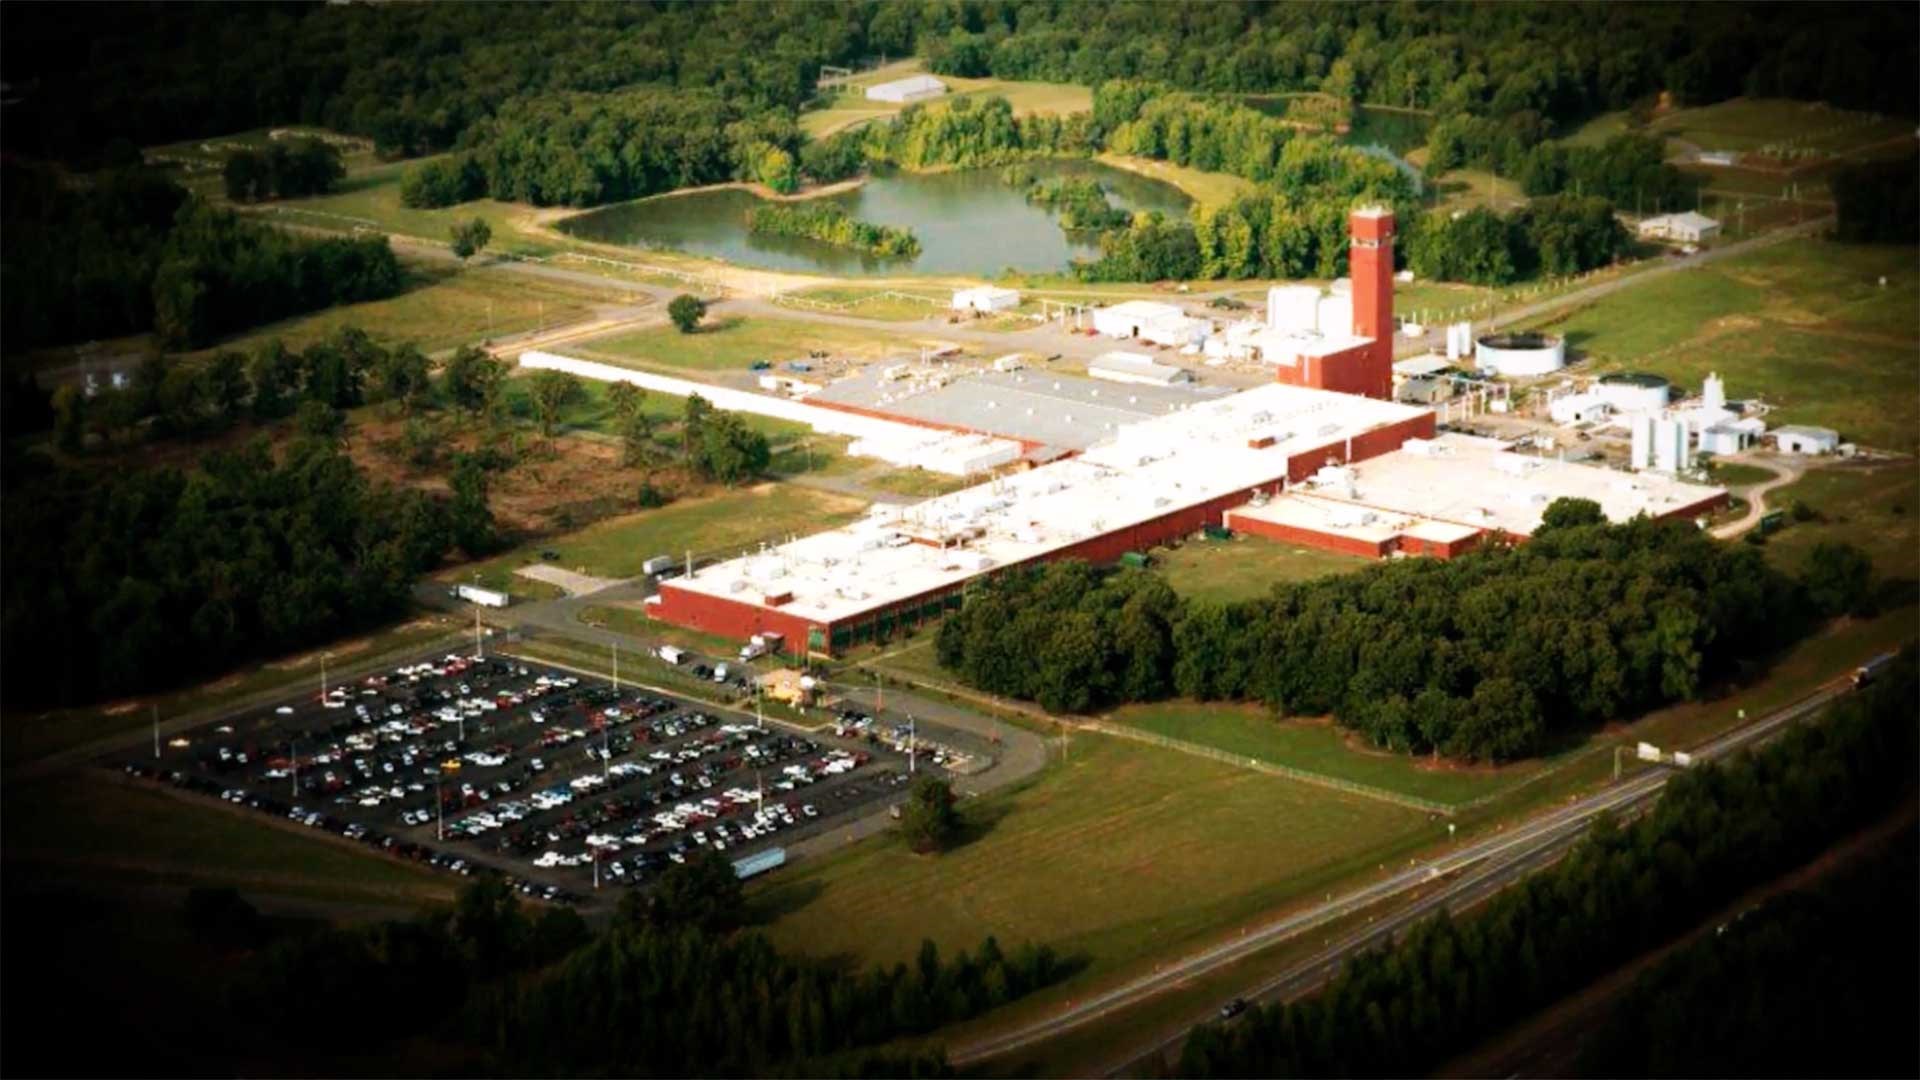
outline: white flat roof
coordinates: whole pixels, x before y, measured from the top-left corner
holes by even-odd
[[[1220,497],[1272,483],[1287,473],[1290,457],[1427,413],[1423,408],[1312,389],[1270,384],[1124,427],[1114,437],[1079,456],[903,508],[879,507],[864,520],[710,567],[662,586],[761,606],[769,595],[790,594],[775,610],[822,623],[837,622],[964,581],[988,570],[1026,561]],[[908,535],[952,546],[900,541]],[[1273,444],[1257,448],[1249,444],[1269,438]]]
[[[1350,466],[1356,480],[1353,495],[1337,489],[1315,489],[1313,494],[1373,508],[1522,535],[1532,535],[1548,505],[1562,496],[1596,501],[1609,521],[1624,522],[1642,513],[1657,518],[1724,493],[1724,489],[1692,484],[1648,472],[1635,473],[1514,453],[1500,440],[1449,433]]]
[[[1405,376],[1418,376],[1435,374],[1456,364],[1439,354],[1430,353],[1397,361],[1392,366],[1394,373]]]
[[[1249,337],[1247,343],[1261,350],[1263,361],[1272,364],[1293,364],[1300,357],[1322,357],[1370,343],[1372,339],[1351,334],[1326,334],[1298,331],[1267,330]]]
[[[1258,520],[1333,535],[1345,536],[1377,544],[1405,535],[1441,543],[1452,543],[1471,538],[1482,530],[1476,527],[1426,518],[1402,511],[1364,507],[1297,489],[1272,499],[1263,506],[1247,506],[1231,510],[1234,520]]]

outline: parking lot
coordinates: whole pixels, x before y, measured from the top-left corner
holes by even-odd
[[[526,895],[567,903],[614,899],[618,887],[643,886],[669,866],[707,848],[735,861],[778,864],[771,852],[903,799],[910,765],[894,719],[847,712],[813,734],[727,710],[511,657],[424,656],[367,677],[186,732],[152,753],[121,754],[112,762],[129,772],[462,874],[500,872]],[[914,768],[944,774],[948,752],[934,731],[914,734]]]

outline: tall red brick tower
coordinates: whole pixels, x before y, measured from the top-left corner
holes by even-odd
[[[1353,392],[1386,400],[1392,397],[1393,336],[1395,331],[1393,315],[1393,252],[1395,217],[1390,208],[1365,206],[1350,213],[1350,273],[1352,289],[1353,334],[1374,339],[1366,353]]]

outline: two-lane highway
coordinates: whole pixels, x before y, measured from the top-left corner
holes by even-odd
[[[1347,955],[1400,930],[1441,905],[1463,906],[1510,884],[1561,855],[1602,814],[1627,812],[1658,795],[1672,773],[1659,767],[1574,802],[1313,907],[1282,916],[1229,941],[1210,946],[1179,961],[1084,1000],[1033,1024],[949,1049],[949,1061],[962,1067],[1031,1047],[1326,924],[1430,884],[1434,891],[1251,991],[1256,995],[1290,997],[1321,984]],[[1728,755],[1764,739],[1824,706],[1846,691],[1844,685],[1831,685],[1791,705],[1715,739],[1691,751],[1697,761]],[[1210,1013],[1181,1026],[1174,1034],[1126,1055],[1121,1067],[1148,1053],[1169,1049],[1184,1039],[1192,1024],[1210,1018]]]

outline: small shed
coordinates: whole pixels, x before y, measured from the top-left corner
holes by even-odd
[[[1556,398],[1549,405],[1550,416],[1557,423],[1565,425],[1577,425],[1606,419],[1612,415],[1613,409],[1612,404],[1597,394],[1589,393],[1577,393]]]
[[[1016,308],[1021,300],[1021,293],[1015,289],[993,286],[980,286],[955,290],[952,295],[951,308],[958,311],[997,312]]]
[[[931,75],[922,74],[875,85],[867,89],[865,95],[868,100],[897,104],[902,104],[944,95],[947,89],[943,82]]]
[[[1800,425],[1786,425],[1775,429],[1772,433],[1781,452],[1795,454],[1816,455],[1832,453],[1837,449],[1840,443],[1839,433],[1830,428]]]
[[[1167,325],[1186,318],[1181,309],[1174,305],[1150,301],[1133,300],[1094,310],[1092,314],[1094,329],[1101,334],[1115,338],[1134,338],[1150,331],[1157,325]]]
[[[1660,215],[1642,220],[1637,227],[1637,232],[1642,238],[1676,241],[1686,243],[1698,243],[1719,237],[1722,227],[1719,221],[1694,211],[1687,211],[1683,213]]]

